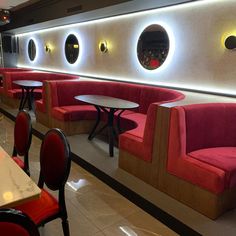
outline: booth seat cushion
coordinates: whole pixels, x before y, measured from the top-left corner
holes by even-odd
[[[136,125],[136,127],[130,130],[126,131],[126,134],[132,135],[139,138],[143,139],[145,126],[146,122],[147,115],[140,113],[128,113],[121,117],[124,119],[132,120]]]
[[[20,99],[22,95],[22,89],[11,89],[13,90],[8,90],[7,95],[8,96],[12,98],[15,98]],[[34,98],[36,99],[40,99],[42,96],[42,89],[35,89],[34,92]]]
[[[147,116],[145,114],[139,113],[132,113],[134,114],[129,114],[125,116],[125,118],[134,121],[137,125],[134,129],[126,131],[126,132],[120,135],[119,140],[119,147],[124,150],[128,151],[135,156],[146,161],[151,161],[152,157],[152,150],[151,145],[145,145],[144,140],[144,134]]]
[[[54,107],[52,111],[52,117],[59,120],[64,121],[69,121],[88,120],[95,120],[96,118],[97,112],[94,106],[90,105],[70,105],[72,106],[67,105],[69,106]]]
[[[223,170],[225,173],[225,188],[231,188],[236,186],[236,147],[218,147],[214,148],[209,148],[197,150],[189,153],[188,154],[190,157],[198,160],[205,163]]]

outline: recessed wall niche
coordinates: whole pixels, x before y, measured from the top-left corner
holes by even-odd
[[[36,47],[35,43],[33,39],[30,39],[28,45],[28,55],[31,61],[35,61],[34,60],[36,56]]]
[[[79,42],[76,36],[72,34],[70,34],[67,38],[65,42],[65,55],[67,60],[70,64],[74,64],[78,58],[79,54]]]
[[[152,70],[156,69],[162,65],[166,59],[169,51],[169,38],[167,33],[163,27],[159,25],[155,24],[153,24],[144,29],[144,30],[140,36],[138,42],[137,49],[137,53],[138,59],[140,63],[145,69]]]

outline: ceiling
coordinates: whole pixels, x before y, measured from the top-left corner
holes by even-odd
[[[13,11],[20,8],[24,7],[38,1],[39,0],[0,0],[0,9],[4,9],[13,10]]]

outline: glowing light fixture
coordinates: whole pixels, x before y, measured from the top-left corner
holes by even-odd
[[[108,52],[108,45],[106,41],[101,41],[99,44],[99,48],[102,53],[104,53]]]
[[[45,50],[48,54],[49,53],[53,50],[52,49],[51,45],[47,44],[45,46]]]
[[[228,49],[233,50],[231,49],[236,49],[236,36],[232,35],[228,37],[227,37],[225,41],[225,47]]]

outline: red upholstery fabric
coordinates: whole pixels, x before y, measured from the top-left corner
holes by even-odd
[[[2,94],[3,94],[8,97],[10,97],[16,99],[20,99],[21,97],[21,90],[19,86],[13,83],[11,83],[15,80],[34,80],[44,82],[42,81],[49,80],[64,80],[77,79],[78,77],[79,76],[75,76],[66,74],[53,73],[28,70],[26,71],[20,71],[20,73],[17,69],[17,72],[13,71],[8,71],[2,72],[3,76],[3,89]],[[43,96],[43,105],[45,108],[40,110],[46,112],[46,105],[44,104],[45,100],[45,89],[43,85],[43,89],[35,89],[34,92],[34,96],[35,100],[41,99]]]
[[[27,202],[16,207],[15,208],[25,213],[33,220],[35,224],[38,224],[47,218],[56,214],[59,212],[59,208],[58,201],[48,192],[44,189],[42,189],[40,198],[39,199],[28,202]]]
[[[42,99],[35,101],[35,105],[36,109],[37,110],[41,112],[46,113],[46,107],[45,102],[44,104]]]
[[[208,190],[216,194],[220,193],[231,187],[235,187],[235,160],[233,156],[235,152],[234,148],[236,135],[235,133],[236,121],[236,116],[234,116],[236,108],[236,104],[223,103],[225,104],[214,103],[216,104],[199,104],[173,108],[171,112],[169,141],[168,156],[167,171],[183,179]]]
[[[146,86],[134,84],[115,82],[80,81],[50,81],[49,85],[51,97],[51,102],[50,106],[52,110],[52,116],[57,119],[63,121],[71,121],[87,119],[96,119],[96,111],[92,114],[84,105],[82,108],[82,102],[76,100],[74,97],[78,95],[89,94],[93,94],[117,97],[123,99],[135,102],[140,104],[139,108],[127,111],[121,115],[121,126],[129,129],[134,127],[134,130],[130,130],[126,133],[121,135],[119,139],[119,146],[129,152],[138,157],[151,162],[156,116],[157,108],[160,103],[172,102],[183,98],[185,96],[178,92],[172,90],[156,87]],[[126,121],[129,125],[123,126],[123,125]]]
[[[67,106],[55,107],[52,111],[52,117],[53,117],[59,120],[66,121],[88,120],[95,120],[97,115],[97,112],[94,106],[90,105],[84,105],[78,106],[75,105],[71,106]]]
[[[160,103],[158,104],[173,102],[171,101],[176,101],[176,99],[180,99],[184,98],[184,95],[176,91],[168,89],[158,87],[146,86],[142,86],[139,103],[140,105],[139,113],[140,112],[146,114],[150,104],[153,103]]]
[[[5,236],[29,236],[28,232],[22,227],[16,224],[12,223],[4,222],[0,222],[0,235]]]
[[[40,160],[41,171],[44,177],[44,180],[46,184],[49,188],[53,190],[57,190],[61,187],[61,183],[62,183],[65,177],[65,174],[67,170],[65,170],[65,166],[67,162],[67,159],[65,159],[65,146],[62,139],[57,135],[54,132],[47,136],[47,137],[44,141],[41,147]]]
[[[23,161],[18,157],[12,157],[15,162],[23,169],[24,169],[24,161]]]
[[[130,130],[119,136],[119,147],[124,150],[125,150],[134,155],[146,161],[151,161],[152,159],[152,155],[154,134],[156,117],[157,109],[158,106],[154,104],[150,104],[148,111],[148,114],[146,115],[140,113],[136,113],[124,116],[127,118],[131,119],[137,123],[138,125],[135,129],[131,130]]]
[[[224,171],[225,173],[225,188],[230,188],[236,186],[236,147],[218,147],[214,148],[210,148],[197,150],[189,153],[187,155],[191,157],[202,162],[218,168]]]
[[[29,145],[29,141],[30,133],[29,135],[30,130],[30,126],[28,117],[24,112],[20,112],[17,116],[16,118],[14,132],[14,144],[17,149],[18,154],[23,156],[28,150]]]
[[[200,105],[193,105],[185,106],[184,108],[186,119],[186,127],[187,153],[196,150],[210,147],[231,146],[236,146],[236,113],[235,104],[221,104],[217,103],[217,104]]]
[[[136,123],[136,127],[132,129],[125,132],[125,134],[129,134],[140,138],[143,138],[144,134],[144,130],[147,116],[145,114],[139,113],[131,113],[121,117],[127,119],[131,120]],[[123,121],[126,122],[126,121],[127,120]]]

